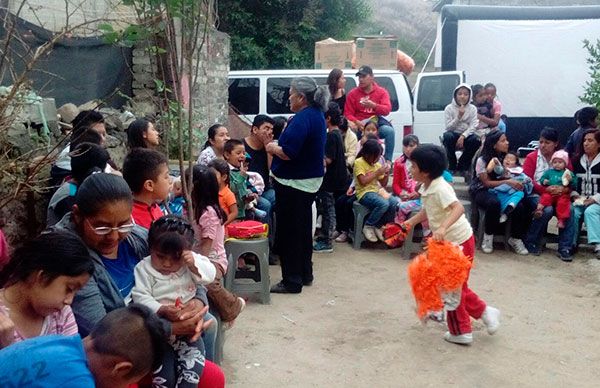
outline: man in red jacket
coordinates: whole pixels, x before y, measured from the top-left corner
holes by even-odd
[[[368,66],[361,66],[356,74],[359,79],[359,85],[348,93],[345,106],[344,115],[347,119],[351,128],[356,131],[362,131],[364,127],[364,122],[372,116],[386,116],[390,114],[391,108],[391,103],[389,95],[386,89],[380,86],[374,81],[373,70]],[[384,158],[389,161],[392,161],[395,142],[395,133],[393,127],[389,125],[379,125],[379,137],[385,141],[385,151]]]

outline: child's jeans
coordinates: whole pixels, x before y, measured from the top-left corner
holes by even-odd
[[[334,193],[321,190],[317,192],[317,199],[321,202],[322,214],[322,219],[320,231],[317,237],[317,241],[322,241],[326,243],[331,243],[332,234],[335,229],[336,225],[336,215],[335,208]]]
[[[524,197],[524,192],[516,190],[507,184],[503,184],[493,189],[489,189],[490,192],[495,194],[498,198],[500,202],[501,210],[502,214],[510,204],[514,208]]]
[[[359,202],[370,210],[370,212],[364,224],[368,226],[380,227],[386,223],[392,221],[396,215],[399,199],[391,195],[389,199],[385,199],[376,192],[368,192],[363,195]]]
[[[581,218],[583,215],[587,230],[588,244],[600,244],[600,223],[597,221],[600,217],[600,204],[596,203],[587,206],[573,205],[573,221],[575,229],[573,245],[578,246],[578,239],[581,228]]]
[[[153,386],[180,387],[197,388],[205,363],[204,349],[202,339],[199,339],[194,342],[190,342],[188,336],[177,336],[169,341],[171,345],[165,351],[161,365],[153,374]]]
[[[556,215],[559,220],[565,220],[570,218],[571,208],[570,193],[567,193],[559,195],[554,195],[545,192],[541,195],[539,203],[545,207],[550,206],[554,206]]]
[[[457,335],[470,333],[472,332],[471,323],[471,318],[480,319],[486,307],[486,303],[479,298],[477,294],[468,287],[468,278],[466,279],[462,286],[461,298],[460,303],[454,311],[447,311],[447,323],[449,331],[452,335]],[[475,241],[473,236],[472,236],[461,245],[464,254],[473,261],[475,249]]]

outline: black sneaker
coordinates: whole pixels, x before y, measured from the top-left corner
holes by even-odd
[[[573,258],[573,257],[569,250],[561,250],[558,252],[558,256],[562,261],[567,262],[572,262]]]

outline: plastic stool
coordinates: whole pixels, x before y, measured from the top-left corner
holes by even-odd
[[[422,224],[418,224],[409,230],[403,244],[401,248],[401,256],[405,259],[412,259],[411,255],[418,252],[422,250],[423,232]],[[412,212],[410,216],[415,215]]]
[[[258,238],[256,239],[229,239],[225,241],[225,248],[228,260],[228,270],[225,279],[225,287],[235,293],[240,294],[259,293],[262,304],[270,304],[270,290],[269,259],[269,243],[267,238]],[[258,260],[255,271],[251,271],[250,278],[255,281],[251,283],[238,281],[236,279],[249,278],[237,270],[237,259],[247,253],[254,254]],[[239,274],[243,276],[237,276]]]
[[[351,234],[354,249],[360,249],[361,245],[365,240],[364,235],[362,231],[364,223],[366,216],[370,213],[369,209],[361,204],[357,200],[353,203],[354,223],[354,228]]]

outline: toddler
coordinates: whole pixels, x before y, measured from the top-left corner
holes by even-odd
[[[218,198],[219,205],[226,215],[227,217],[224,226],[228,225],[238,217],[238,210],[236,198],[229,186],[230,178],[230,168],[227,162],[222,159],[213,159],[208,165],[208,167],[214,170],[219,185]]]
[[[570,199],[570,194],[572,189],[576,188],[577,182],[576,177],[567,167],[569,162],[568,153],[562,149],[554,153],[551,160],[551,168],[544,172],[539,181],[542,186],[561,186],[565,188],[561,194],[552,194],[545,192],[542,194],[534,215],[539,218],[543,212],[543,208],[547,206],[555,206],[556,210],[556,214],[558,221],[558,228],[564,228],[566,220],[569,219],[571,210]]]
[[[519,161],[518,155],[513,152],[508,152],[501,163],[498,158],[492,158],[488,164],[487,169],[488,175],[492,172],[507,179],[513,179],[523,184],[523,190],[518,190],[506,183],[488,190],[495,195],[499,198],[501,206],[501,216],[498,222],[503,223],[507,220],[508,216],[525,196],[531,194],[533,188],[533,184],[530,178],[524,173]]]
[[[185,210],[186,202],[182,186],[181,177],[176,177],[172,179],[172,184],[171,191],[169,196],[170,198],[168,204],[170,210],[172,214],[182,216]]]
[[[214,279],[216,270],[208,258],[191,251],[194,240],[193,227],[181,217],[170,215],[161,217],[151,225],[148,236],[150,255],[137,264],[134,271],[135,283],[131,295],[133,302],[142,304],[148,307],[159,316],[173,322],[178,320],[182,305],[195,298],[197,287],[211,283]],[[202,339],[193,342],[186,337],[176,336],[169,339],[172,350],[165,353],[162,364],[154,373],[154,381],[170,387],[197,387],[204,365],[204,347]]]

